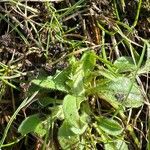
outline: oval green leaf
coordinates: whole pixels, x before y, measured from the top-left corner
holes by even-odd
[[[23,121],[20,125],[18,129],[18,132],[22,134],[23,135],[25,135],[29,133],[34,132],[37,127],[42,121],[39,116],[38,114],[34,114],[36,115],[32,115],[28,117],[24,120]]]
[[[112,135],[116,136],[121,134],[123,130],[123,129],[120,124],[116,121],[112,119],[110,119],[103,117],[98,117],[97,120],[98,127],[106,133],[110,135]]]

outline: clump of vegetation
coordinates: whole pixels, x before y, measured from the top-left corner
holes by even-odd
[[[150,99],[149,88],[150,54],[149,28],[150,26],[150,2],[147,0],[132,1],[116,0],[111,1],[107,0],[102,1],[98,0],[71,0],[34,2],[23,1],[23,2],[11,0],[0,3],[0,87],[1,85],[0,94],[0,148],[5,149],[21,149],[24,147],[28,149],[44,150],[53,149],[88,149],[122,150],[143,149],[150,149],[149,138],[149,97]]]

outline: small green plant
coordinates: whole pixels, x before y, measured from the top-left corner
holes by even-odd
[[[148,37],[150,20],[149,15],[150,6],[148,0],[134,0],[130,1],[120,0],[102,0],[49,0],[38,2],[34,2],[26,0],[4,0],[0,5],[0,88],[0,149],[10,148],[15,149],[19,147],[29,149],[40,149],[44,150],[55,149],[78,149],[93,150],[100,149],[111,150],[146,149],[150,149],[149,120],[149,100],[150,96],[149,91],[150,51],[150,41],[146,40]],[[16,128],[20,134],[16,133]]]
[[[40,76],[36,79],[32,80],[33,87],[39,87],[40,90],[38,100],[43,108],[47,107],[51,112],[50,114],[46,114],[44,118],[39,114],[35,114],[27,117],[21,124],[18,131],[23,135],[33,132],[37,134],[43,138],[51,128],[53,128],[57,120],[62,121],[59,125],[58,133],[56,134],[59,142],[62,149],[70,149],[74,146],[74,149],[84,149],[85,147],[88,149],[95,148],[97,144],[103,144],[106,150],[115,149],[113,150],[120,149],[128,149],[128,142],[126,142],[126,138],[127,134],[129,134],[125,131],[133,128],[127,123],[127,119],[124,112],[125,112],[127,108],[136,108],[142,106],[144,101],[140,89],[135,80],[130,75],[136,73],[137,69],[133,63],[130,58],[121,57],[112,64],[108,63],[109,69],[101,66],[96,62],[103,63],[103,59],[92,51],[85,52],[80,60],[77,60],[73,55],[69,60],[69,64],[67,68],[62,71],[58,70],[54,76]],[[40,95],[44,95],[43,90],[48,92],[51,91],[64,94],[64,99],[59,99],[55,98],[46,96],[47,95],[41,97]],[[106,114],[101,112],[104,111],[99,107],[98,112],[93,108],[104,104],[109,105],[108,109],[110,110]],[[132,137],[136,139],[136,137],[133,130],[130,132]],[[53,103],[52,107],[48,106]],[[123,66],[125,69],[121,70]],[[137,142],[137,148],[139,143]]]

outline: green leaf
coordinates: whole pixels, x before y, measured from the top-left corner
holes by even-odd
[[[126,143],[122,140],[113,140],[113,141],[109,143],[109,142],[104,144],[105,150],[128,150],[128,147]]]
[[[31,132],[34,132],[39,124],[43,121],[42,120],[39,116],[38,114],[34,114],[36,115],[32,115],[28,117],[24,120],[23,121],[20,125],[18,129],[18,133],[19,132],[23,135],[25,135]]]
[[[134,108],[139,107],[142,105],[143,105],[144,100],[140,90],[138,86],[135,81],[133,81],[128,78],[124,77],[119,77],[121,78],[115,79],[117,80],[109,84],[109,90],[110,90],[115,93],[114,94],[115,98],[119,101],[123,101],[123,102],[126,107],[130,107]],[[128,95],[127,99],[125,99],[127,95]],[[131,87],[131,91],[130,89]],[[129,96],[128,94],[129,92]]]
[[[62,120],[64,119],[64,115],[62,105],[58,105],[60,106],[47,107],[43,108],[48,110],[44,113],[42,111],[41,114],[42,115],[46,117],[48,118],[46,119],[50,119],[51,122],[53,122],[57,119]]]
[[[76,148],[79,142],[79,135],[74,134],[71,130],[70,128],[71,128],[67,121],[64,121],[60,128],[59,127],[58,135],[58,139],[60,144],[62,148],[62,149],[69,150],[72,148]]]
[[[121,134],[123,130],[123,129],[120,124],[116,121],[112,119],[110,119],[103,117],[95,117],[97,118],[96,121],[97,119],[98,128],[99,128],[105,132],[106,133],[110,135],[116,136]]]
[[[111,142],[109,143],[110,142],[104,144],[104,146],[105,150],[117,150],[115,145],[113,145],[115,144]]]
[[[69,129],[75,134],[78,135],[82,135],[85,131],[87,129],[88,125],[86,122],[86,124],[80,121],[81,123],[80,122],[80,127],[78,128],[73,126]]]
[[[61,71],[57,71],[56,75],[53,77],[53,82],[54,80],[55,86],[56,86],[58,90],[66,92],[68,92],[69,88],[66,83],[66,82],[68,79],[68,77],[71,71],[71,68],[69,67]]]
[[[87,124],[81,120],[80,116],[78,112],[78,111],[80,108],[80,104],[84,101],[84,97],[76,97],[71,95],[67,95],[64,99],[63,105],[63,109],[65,118],[65,121],[71,126],[71,130],[75,133],[78,134],[82,134],[85,130],[87,126]]]
[[[53,90],[58,90],[64,92],[68,92],[68,86],[66,84],[66,80],[68,79],[69,73],[69,71],[70,73],[69,68],[66,69],[62,71],[57,72],[55,76],[54,77],[52,76],[44,77],[46,76],[41,76],[36,79],[32,80],[32,83],[40,87],[41,88]]]
[[[84,53],[80,61],[75,60],[74,56],[70,61],[70,66],[71,70],[70,68],[69,80],[66,82],[69,87],[70,87],[71,91],[70,91],[72,95],[79,96],[81,96],[85,94],[84,81],[86,80],[87,82],[87,76],[89,80],[89,75],[90,75],[92,70],[94,69],[96,62],[96,60],[95,53],[91,51],[88,52]]]
[[[115,80],[116,76],[117,75],[115,75],[110,71],[102,67],[99,67],[99,75],[100,75],[106,78],[106,79]]]
[[[44,77],[46,76],[42,76],[36,79],[32,80],[32,83],[42,88],[49,89],[56,89],[55,82],[54,84],[53,77],[52,76]]]
[[[117,150],[128,150],[128,147],[126,143],[124,142],[126,141],[121,140],[117,140],[116,144]]]
[[[96,92],[99,96],[101,98],[107,101],[108,102],[117,109],[119,105],[119,104],[125,106],[125,107],[129,107],[136,108],[141,106],[142,105],[143,105],[144,100],[140,90],[138,86],[135,81],[131,81],[129,78],[123,77],[118,77],[113,81],[109,81],[104,79],[103,81],[99,82],[95,88],[91,89],[91,91]],[[126,98],[127,96],[127,100]]]
[[[74,62],[76,63],[72,64],[71,69],[71,73],[69,75],[69,80],[66,82],[69,87],[70,87],[72,95],[79,96],[83,95],[85,91],[84,86],[83,80],[84,78],[84,74],[82,66],[83,65],[78,62]]]
[[[83,97],[76,97],[71,95],[67,95],[64,99],[63,105],[63,109],[65,117],[66,120],[71,124],[75,125],[79,119],[80,115],[79,117],[78,111],[80,107],[81,102],[84,101]]]
[[[43,123],[44,122],[40,123],[36,126],[36,127],[34,131],[34,133],[36,133],[39,137],[43,137],[47,132],[46,128]]]
[[[138,70],[138,74],[140,74],[149,73],[150,69],[150,59],[148,59],[143,67]]]
[[[63,120],[64,118],[63,110],[62,105],[54,107],[51,109],[52,113],[50,116],[50,119],[53,121],[57,119]]]
[[[119,57],[114,63],[115,67],[117,67],[119,73],[135,71],[136,70],[136,66],[135,66],[133,61],[131,57]]]
[[[84,53],[81,59],[81,63],[83,64],[82,68],[83,66],[83,70],[86,75],[86,73],[90,73],[90,70],[91,72],[94,68],[96,64],[96,60],[95,53],[91,51]]]
[[[39,97],[39,101],[38,99],[39,104],[43,107],[45,107],[51,104],[59,105],[63,103],[63,100],[59,99],[52,98],[50,97],[45,96],[43,97]]]

